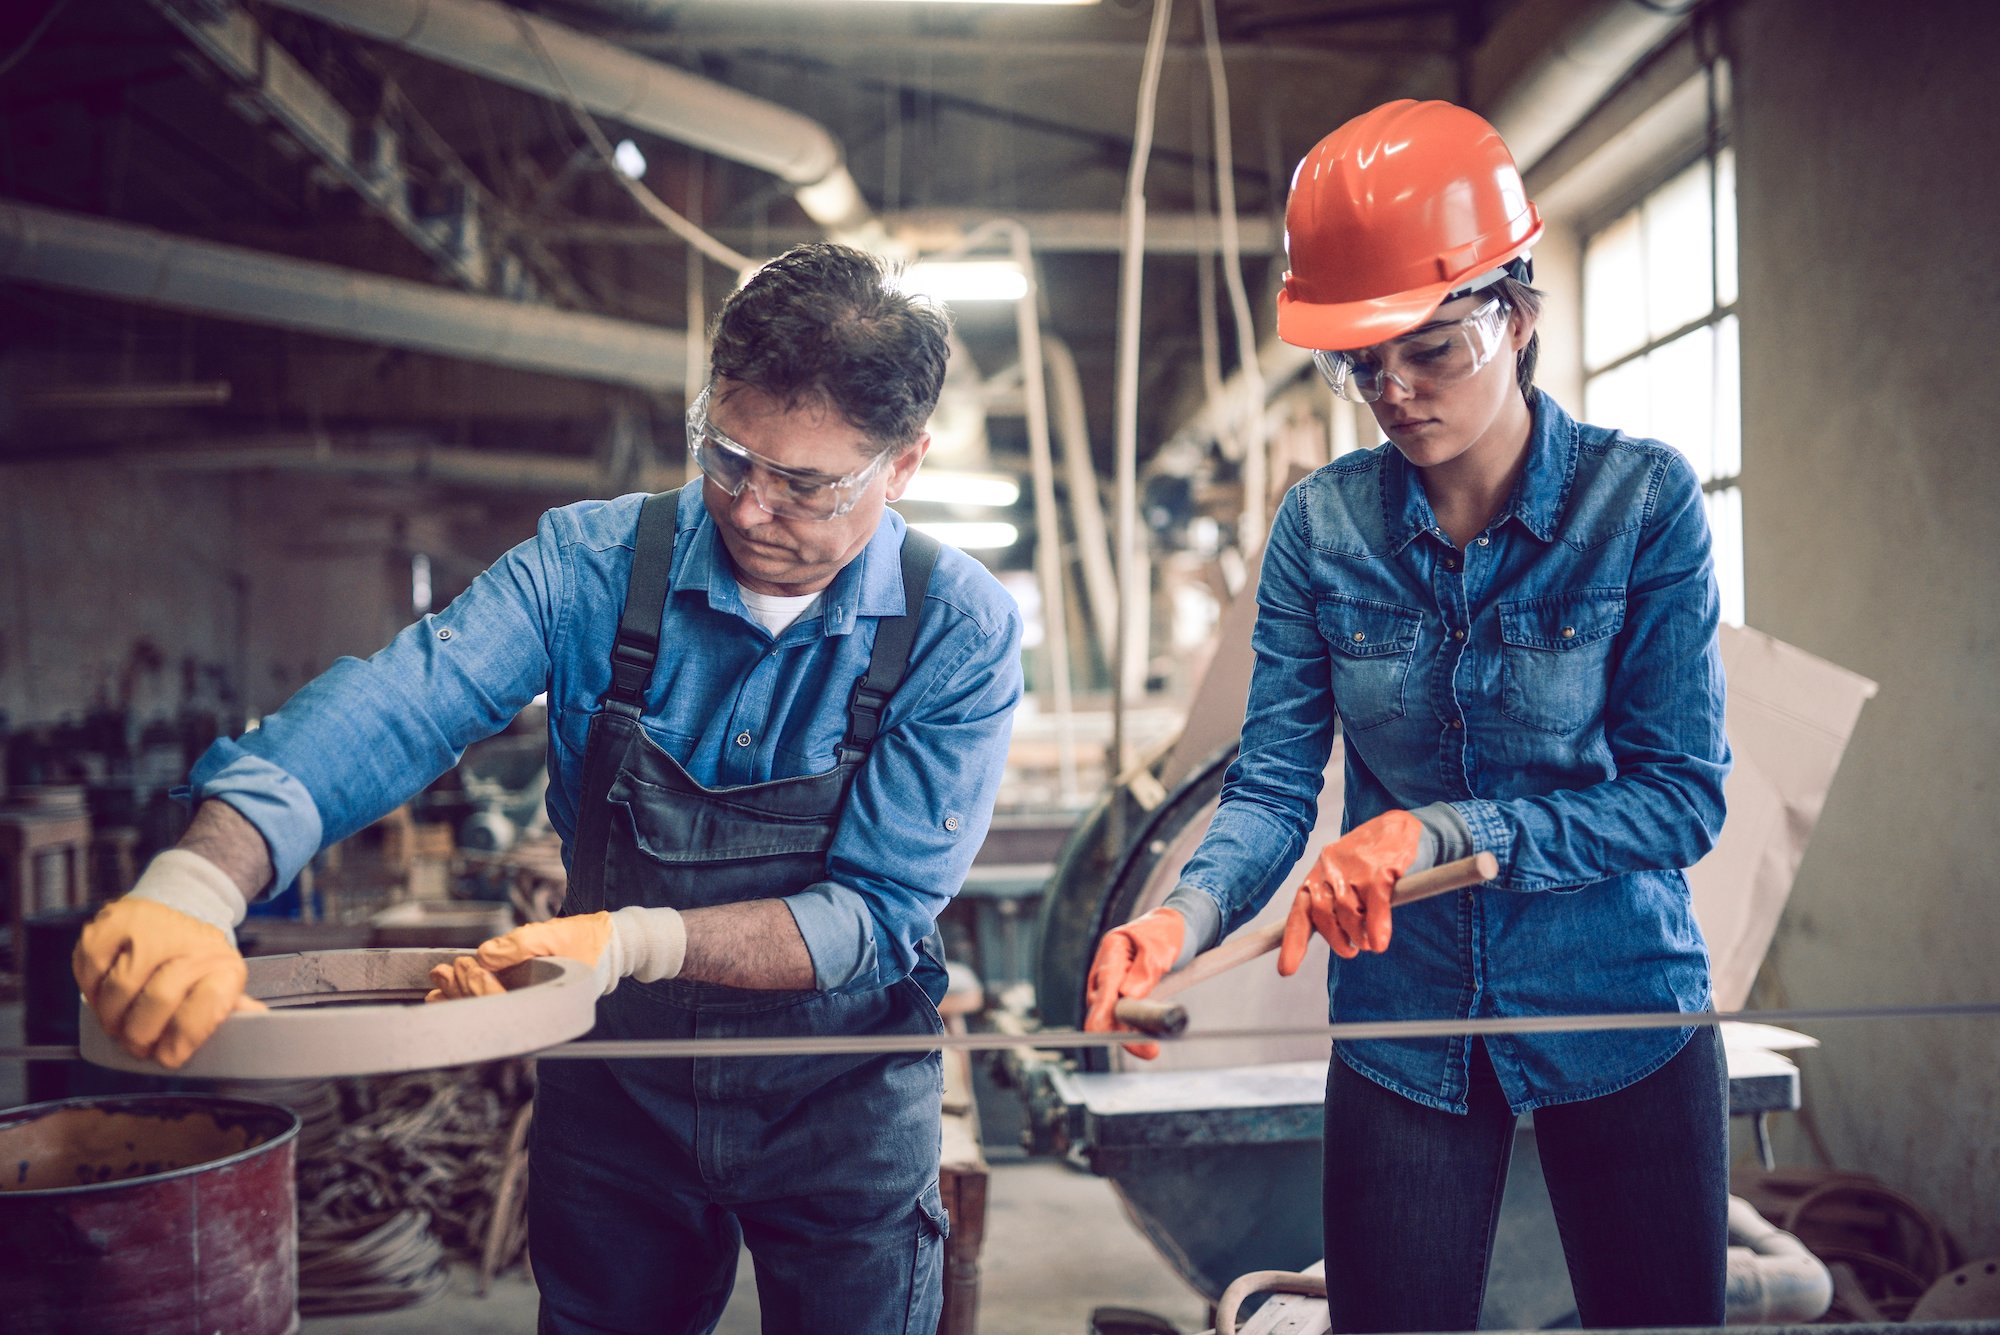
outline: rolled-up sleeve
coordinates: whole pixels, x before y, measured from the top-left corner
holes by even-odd
[[[550,649],[565,600],[561,512],[544,515],[536,536],[509,551],[442,612],[420,618],[369,659],[342,658],[244,737],[216,742],[194,767],[187,792],[195,800],[219,798],[239,810],[262,834],[271,852],[278,888],[288,884],[319,848],[345,838],[407,800],[455,764],[466,745],[502,730],[550,682]]]
[[[1626,619],[1609,673],[1603,731],[1616,771],[1614,777],[1587,787],[1507,800],[1467,800],[1452,803],[1471,831],[1474,845],[1493,853],[1502,865],[1496,886],[1519,891],[1569,889],[1635,871],[1686,869],[1713,847],[1724,818],[1723,786],[1732,759],[1724,728],[1725,684],[1717,638],[1719,603],[1699,482],[1684,458],[1662,451],[1661,476],[1640,533],[1626,599]]]
[[[856,776],[828,857],[828,878],[786,899],[812,958],[820,989],[885,985],[911,972],[920,943],[962,883],[988,830],[1001,784],[1015,708],[1022,694],[1021,622],[1010,601],[981,615],[954,607],[954,623],[923,655],[889,705],[883,730]]]

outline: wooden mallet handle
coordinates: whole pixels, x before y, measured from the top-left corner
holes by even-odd
[[[1266,927],[1240,935],[1196,956],[1187,966],[1163,978],[1147,999],[1123,999],[1114,1007],[1114,1017],[1125,1027],[1150,1035],[1174,1037],[1185,1031],[1188,1019],[1184,1008],[1165,1000],[1195,985],[1278,949],[1283,936],[1283,920]],[[1499,874],[1497,859],[1490,853],[1482,852],[1400,878],[1393,888],[1392,906],[1399,906],[1489,881]]]

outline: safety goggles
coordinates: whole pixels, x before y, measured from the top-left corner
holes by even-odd
[[[1355,403],[1372,403],[1381,399],[1391,381],[1413,396],[1448,388],[1483,369],[1506,344],[1507,306],[1497,295],[1460,319],[1431,324],[1379,345],[1352,351],[1313,350],[1314,363],[1337,396]]]
[[[725,435],[709,421],[708,412],[713,386],[711,382],[688,407],[686,421],[690,453],[708,480],[734,499],[748,486],[760,508],[773,516],[810,521],[828,521],[848,514],[894,450],[879,453],[859,470],[839,477],[779,464]]]

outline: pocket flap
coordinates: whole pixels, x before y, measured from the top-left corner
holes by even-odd
[[[648,857],[663,864],[706,863],[805,854],[824,854],[833,840],[834,822],[819,819],[791,818],[734,806],[713,796],[705,802],[670,805],[649,799],[652,786],[625,774],[612,784],[607,800],[629,813],[637,845]]]
[[[1334,649],[1352,658],[1367,658],[1411,652],[1415,648],[1421,623],[1421,613],[1395,605],[1337,595],[1326,595],[1318,602],[1317,616],[1320,631]]]
[[[1616,634],[1622,627],[1625,604],[1625,590],[1616,588],[1583,590],[1503,603],[1499,607],[1502,642],[1510,645],[1554,651],[1574,650]]]
[[[943,1205],[938,1185],[934,1183],[923,1190],[918,1199],[919,1212],[937,1238],[944,1239],[950,1236],[949,1216]]]

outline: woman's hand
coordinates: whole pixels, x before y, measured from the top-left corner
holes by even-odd
[[[1087,981],[1085,1031],[1110,1033],[1120,1027],[1113,1012],[1119,1000],[1144,998],[1173,969],[1185,942],[1186,924],[1180,912],[1163,906],[1106,933],[1097,950]],[[1158,1055],[1159,1044],[1142,1042],[1123,1045],[1132,1055],[1149,1060]]]
[[[1296,894],[1283,934],[1278,963],[1279,974],[1289,976],[1297,970],[1314,931],[1324,937],[1336,955],[1349,960],[1363,951],[1385,952],[1391,939],[1391,902],[1394,886],[1418,857],[1423,825],[1407,810],[1392,810],[1366,821],[1324,848]]]

